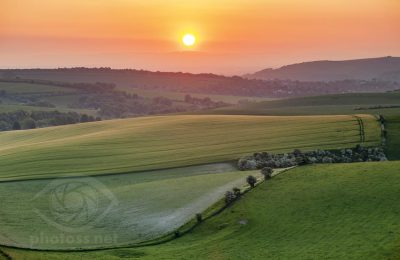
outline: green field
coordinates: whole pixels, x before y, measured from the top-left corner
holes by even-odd
[[[274,178],[270,181],[259,186],[221,214],[207,221],[183,237],[162,245],[138,248],[131,248],[75,253],[49,252],[37,252],[5,248],[1,249],[14,259],[186,259],[398,259],[400,255],[399,247],[400,221],[399,217],[400,209],[399,198],[400,177],[398,173],[400,162],[385,162],[381,163],[362,163],[306,166],[291,170]]]
[[[1,82],[0,82],[0,90],[3,90],[11,94],[35,94],[52,93],[57,92],[68,93],[72,93],[77,91],[75,90],[70,88],[66,88],[62,87],[45,85],[39,84],[21,83]]]
[[[5,132],[0,133],[0,181],[70,176],[82,176],[134,172],[221,162],[234,160],[241,156],[258,151],[285,152],[297,148],[305,150],[352,147],[360,143],[360,127],[355,116],[264,117],[260,116],[216,116],[165,116],[106,121],[30,130]],[[379,124],[373,116],[361,115],[365,130],[365,146],[380,145],[380,131]]]
[[[213,164],[215,165],[195,166],[169,170],[152,171],[140,173],[104,176],[93,178],[76,178],[0,183],[0,198],[2,205],[0,212],[0,244],[28,248],[51,249],[102,248],[133,244],[156,239],[175,230],[193,218],[197,212],[202,212],[221,198],[226,190],[245,185],[245,178],[250,172],[238,172],[231,164]],[[70,212],[65,210],[60,203],[53,204],[54,198],[62,188],[62,196],[71,204],[88,203],[84,208],[88,215],[82,216],[80,210]],[[76,191],[84,195],[74,197],[74,190],[64,190],[68,187],[82,187]],[[59,237],[71,237],[68,243]],[[83,242],[78,239],[84,235],[88,240]],[[105,241],[104,237],[114,238],[109,242]],[[63,215],[59,216],[54,213],[61,211]],[[70,222],[68,217],[77,217]],[[20,225],[23,218],[24,224]]]
[[[117,87],[117,89],[141,96],[151,98],[160,97],[160,96],[168,98],[174,100],[179,101],[183,101],[186,95],[188,94],[193,97],[200,98],[204,98],[208,97],[214,101],[221,101],[230,104],[236,104],[240,101],[246,100],[250,102],[257,102],[271,100],[275,100],[272,98],[254,97],[223,95],[202,94],[196,93],[192,93],[174,92],[170,91],[150,90],[145,89],[141,88],[123,87]]]
[[[68,105],[79,98],[79,94],[74,94],[78,91],[74,89],[62,87],[38,84],[20,83],[0,82],[0,91],[4,90],[7,94],[11,94],[17,97],[27,98],[40,96],[41,100],[49,102],[56,107],[31,106],[6,97],[0,97],[0,113],[14,112],[22,110],[25,111],[54,111],[56,110],[62,112],[75,112],[90,115],[96,115],[98,111],[91,109],[84,109],[70,108]]]
[[[381,144],[381,130],[377,119],[370,115],[290,116],[198,115],[172,115],[113,120],[30,130],[4,132],[0,133],[0,199],[3,203],[0,212],[0,244],[32,249],[70,250],[138,245],[143,242],[160,239],[193,219],[196,213],[202,212],[221,199],[226,191],[245,185],[245,177],[250,174],[259,176],[259,172],[238,172],[233,161],[244,155],[259,151],[287,152],[297,148],[304,150],[327,149],[353,147],[364,139],[365,146],[376,146]],[[292,170],[273,179],[270,185],[277,184],[276,189],[266,189],[264,184],[248,194],[232,208],[209,220],[184,237],[166,244],[136,249],[130,248],[82,253],[38,252],[7,248],[1,250],[14,259],[72,258],[95,258],[106,259],[119,258],[172,259],[205,258],[218,259],[245,258],[249,255],[253,258],[276,257],[291,258],[299,245],[286,245],[287,239],[279,239],[279,225],[289,234],[289,227],[300,226],[295,224],[293,204],[300,208],[301,192],[310,192],[307,198],[317,199],[312,195],[312,180],[317,183],[318,192],[335,184],[334,175],[339,174],[338,182],[356,166],[345,165],[313,166]],[[305,200],[312,209],[302,217],[317,212],[322,203],[311,204]],[[267,210],[260,212],[258,220],[253,206],[261,203]],[[260,201],[265,192],[275,192],[270,200]],[[255,250],[263,245],[258,240],[272,247],[267,251]],[[243,246],[249,247],[254,244],[254,254],[241,250]],[[312,244],[315,234],[305,234],[305,240]],[[244,226],[234,224],[238,217],[247,220]],[[362,137],[358,117],[362,120],[364,133]],[[308,248],[322,253],[325,247]],[[65,213],[64,203],[74,207]],[[398,126],[388,125],[388,132],[393,131]],[[296,185],[294,180],[305,175]],[[231,241],[230,236],[238,238]],[[80,215],[74,215],[76,209]],[[272,222],[280,224],[275,227]],[[213,243],[221,244],[220,248]]]
[[[363,93],[341,94],[321,96],[296,98],[259,102],[257,103],[217,109],[209,112],[216,114],[230,114],[277,115],[281,116],[288,115],[319,115],[342,114],[383,114],[387,115],[392,114],[400,114],[400,93],[396,92],[389,93]],[[377,106],[381,106],[384,108],[374,108]],[[388,108],[391,106],[396,106],[392,108]]]

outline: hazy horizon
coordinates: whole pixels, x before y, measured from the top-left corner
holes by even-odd
[[[61,0],[56,2],[48,0],[3,0],[0,4],[0,68],[7,68],[105,67],[141,69],[155,71],[177,71],[197,73],[212,73],[228,75],[238,75],[300,62],[320,60],[344,60],[391,56],[400,56],[400,33],[397,28],[400,23],[400,2],[393,0],[373,0],[369,1],[355,0],[350,4],[346,0],[326,1],[303,0],[299,1],[283,0],[258,0],[243,4],[240,0],[228,1],[170,1],[152,0],[148,2],[119,0],[110,2],[103,0],[95,1]],[[193,33],[198,40],[193,47],[188,48],[182,45],[180,39],[184,33]]]
[[[333,59],[309,60],[305,61],[301,61],[284,64],[277,66],[273,66],[263,67],[258,70],[247,71],[243,72],[239,71],[239,73],[221,73],[209,71],[185,71],[177,69],[178,70],[162,70],[148,69],[133,67],[122,67],[100,66],[65,66],[43,67],[0,67],[0,70],[14,69],[18,70],[19,69],[62,69],[81,68],[79,67],[91,69],[102,68],[109,68],[115,70],[125,70],[123,69],[132,70],[140,70],[154,72],[164,72],[168,73],[169,72],[173,73],[177,72],[183,73],[202,74],[204,73],[209,74],[209,73],[218,75],[227,76],[241,76],[247,73],[253,73],[258,72],[265,69],[278,69],[284,67],[282,66],[300,64],[306,62],[330,61],[348,61],[369,59],[380,58],[388,58],[386,57],[400,58],[400,57],[389,55],[388,56],[376,57],[368,57],[349,59],[343,59],[339,60]]]

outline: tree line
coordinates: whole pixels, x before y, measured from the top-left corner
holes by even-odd
[[[34,111],[30,112],[21,110],[19,111],[4,113],[0,113],[0,131],[19,130],[40,128],[44,127],[53,126],[81,123],[86,122],[99,121],[102,119],[99,117],[94,117],[90,115],[85,114],[81,114],[74,112],[67,112],[67,113],[56,111]]]

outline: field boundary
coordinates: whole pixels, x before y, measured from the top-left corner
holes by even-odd
[[[202,222],[197,222],[192,226],[186,230],[184,230],[181,234],[183,235],[189,233],[206,220],[207,220],[216,216],[222,213],[226,209],[230,207],[235,203],[233,201],[233,203],[226,205],[225,205],[219,209],[211,213],[206,217],[204,218]],[[273,177],[297,167],[298,166],[294,166],[282,170],[276,171],[275,170],[271,176],[272,177]],[[243,186],[242,187],[243,191],[241,192],[241,196],[242,196],[253,189],[248,184]],[[264,182],[266,182],[265,181],[264,177],[260,174],[258,175],[257,181],[254,187],[255,187]],[[209,207],[211,208],[214,206],[212,205]],[[214,205],[218,203],[217,201]],[[181,226],[184,227],[185,225]],[[175,239],[170,239],[173,240]]]
[[[365,133],[364,124],[362,118],[356,115],[353,115],[353,116],[357,121],[359,126],[360,138],[360,143],[364,143],[365,141]]]

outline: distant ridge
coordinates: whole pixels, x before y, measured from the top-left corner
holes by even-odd
[[[392,57],[359,59],[355,60],[333,61],[324,60],[318,61],[306,62],[284,66],[277,69],[266,69],[250,74],[243,75],[245,78],[271,80],[275,79],[309,81],[330,81],[351,79],[362,80],[370,80],[374,79],[394,81],[400,82],[400,57]]]

